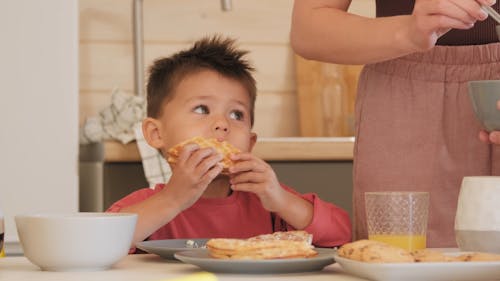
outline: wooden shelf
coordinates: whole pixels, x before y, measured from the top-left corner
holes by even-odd
[[[334,137],[316,138],[295,137],[297,138],[263,138],[259,139],[253,152],[261,158],[267,161],[317,161],[340,160],[352,160],[353,156],[354,138],[350,137],[342,138]],[[135,142],[124,145],[118,142],[110,141],[104,143],[104,162],[140,162],[141,158]]]

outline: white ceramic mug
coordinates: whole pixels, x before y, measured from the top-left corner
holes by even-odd
[[[500,253],[500,209],[499,205],[500,199],[500,177],[490,176],[479,176],[475,177],[464,177],[462,183],[458,201],[455,223],[455,231],[457,243],[461,250],[466,251],[476,251]]]

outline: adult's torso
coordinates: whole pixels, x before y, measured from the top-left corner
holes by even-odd
[[[451,46],[458,45],[473,45],[486,44],[496,42],[499,40],[495,29],[496,23],[493,19],[489,18],[481,22],[477,22],[474,27],[468,30],[463,30],[453,29],[446,33],[446,34],[439,38],[437,45]],[[376,0],[376,16],[379,17],[393,16],[398,15],[411,14],[416,0]],[[495,10],[500,11],[500,2],[498,2],[492,6]]]

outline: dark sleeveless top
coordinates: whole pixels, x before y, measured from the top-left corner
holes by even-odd
[[[438,39],[437,45],[476,45],[492,43],[499,41],[495,28],[497,24],[490,16],[489,18],[481,22],[477,21],[473,28],[466,30],[461,30],[453,29],[448,32]],[[414,6],[415,0],[376,0],[376,13],[377,17],[394,16],[396,15],[411,14]],[[492,6],[496,11],[500,11],[500,3],[498,0],[497,3]]]

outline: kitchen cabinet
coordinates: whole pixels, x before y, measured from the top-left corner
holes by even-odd
[[[300,135],[304,137],[333,137],[354,136],[354,112],[355,98],[357,90],[358,77],[363,67],[362,65],[344,65],[334,64],[305,59],[297,55],[294,56],[296,78],[298,115],[299,119]]]

